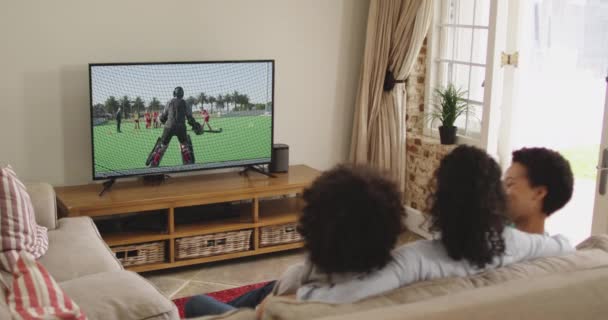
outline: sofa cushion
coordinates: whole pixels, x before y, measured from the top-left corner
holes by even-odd
[[[56,196],[53,187],[47,183],[25,183],[32,202],[37,224],[45,227],[49,230],[55,229],[57,225],[57,215]]]
[[[29,195],[24,184],[18,179],[15,173],[10,166],[0,169],[0,268],[8,271],[12,271],[15,264],[19,258],[19,253],[22,251],[28,252],[36,258],[42,256],[46,251],[48,247],[47,228],[40,226],[36,223],[34,209]]]
[[[49,248],[46,254],[40,258],[40,262],[44,265],[52,276],[59,282],[75,279],[83,276],[102,272],[122,270],[122,266],[102,239],[93,222],[89,217],[78,217],[74,218],[64,218],[59,220],[57,229],[49,231],[48,235],[49,239]]]
[[[119,319],[124,320],[147,319],[179,319],[179,314],[176,306],[169,300],[161,294],[157,288],[136,273],[130,271],[122,270],[94,274],[60,283],[65,292],[80,306],[90,320],[103,319]]]
[[[27,319],[31,320],[42,319],[85,320],[86,316],[80,309],[78,305],[72,301],[58,285],[42,265],[36,262],[32,255],[26,252],[21,252],[17,261],[15,269],[13,273],[12,284],[8,290],[6,299],[10,312],[15,319]]]
[[[592,236],[588,238],[576,246],[577,251],[578,250],[591,249],[595,248],[604,250],[604,251],[608,252],[608,234],[603,234],[605,235],[598,235]]]
[[[187,318],[190,320],[256,320],[256,314],[255,310],[247,308],[241,308],[241,309],[230,311],[220,315],[215,315],[207,316],[192,318]]]
[[[608,266],[608,235],[592,236],[579,251],[567,255],[541,258],[525,262],[513,264],[506,267],[488,271],[484,273],[462,278],[454,277],[421,282],[394,290],[379,296],[368,298],[353,304],[331,304],[316,302],[303,302],[281,297],[271,297],[265,309],[264,319],[309,319],[338,314],[346,314],[375,308],[414,302],[476,288],[488,286],[518,279],[525,279],[557,273]]]
[[[601,267],[592,269],[569,272],[564,272],[531,279],[520,279],[493,286],[464,291],[447,296],[439,297],[414,303],[394,306],[372,310],[354,314],[334,316],[321,318],[323,320],[360,320],[364,319],[403,320],[475,320],[479,319],[506,320],[514,319],[523,320],[536,320],[541,319],[560,320],[583,319],[605,319],[608,312],[608,267]]]

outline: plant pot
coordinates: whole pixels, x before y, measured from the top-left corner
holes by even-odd
[[[455,143],[457,128],[458,127],[452,126],[441,126],[437,129],[439,129],[440,136],[440,140],[441,144],[446,145],[456,144]]]

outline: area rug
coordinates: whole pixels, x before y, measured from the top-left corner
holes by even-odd
[[[227,302],[232,300],[252,290],[259,288],[263,286],[269,282],[263,282],[261,283],[252,284],[230,289],[209,293],[207,295],[216,299],[222,302]],[[192,297],[184,297],[182,298],[174,299],[173,302],[177,307],[179,311],[180,318],[184,319],[184,311],[185,303]]]

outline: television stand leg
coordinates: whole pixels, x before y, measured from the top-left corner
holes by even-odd
[[[267,176],[271,178],[276,178],[276,176],[264,170],[259,168],[252,165],[248,165],[250,166],[246,166],[241,172],[238,173],[241,175],[245,175],[247,176],[249,171],[253,171]]]
[[[99,197],[104,196],[102,195],[112,187],[116,180],[115,178],[111,178],[110,180],[106,181],[101,185],[103,185],[103,189],[102,190],[99,194]]]
[[[164,174],[160,174],[156,175],[146,175],[142,177],[143,181],[145,185],[159,185],[165,182],[169,177],[168,175]]]

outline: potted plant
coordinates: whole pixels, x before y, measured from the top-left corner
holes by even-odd
[[[447,145],[455,143],[457,128],[454,123],[461,115],[470,113],[469,105],[465,98],[467,92],[461,89],[457,89],[451,82],[446,88],[439,88],[435,89],[435,101],[432,112],[427,114],[427,115],[431,122],[438,120],[441,122],[441,126],[438,127],[440,135],[441,144]]]

